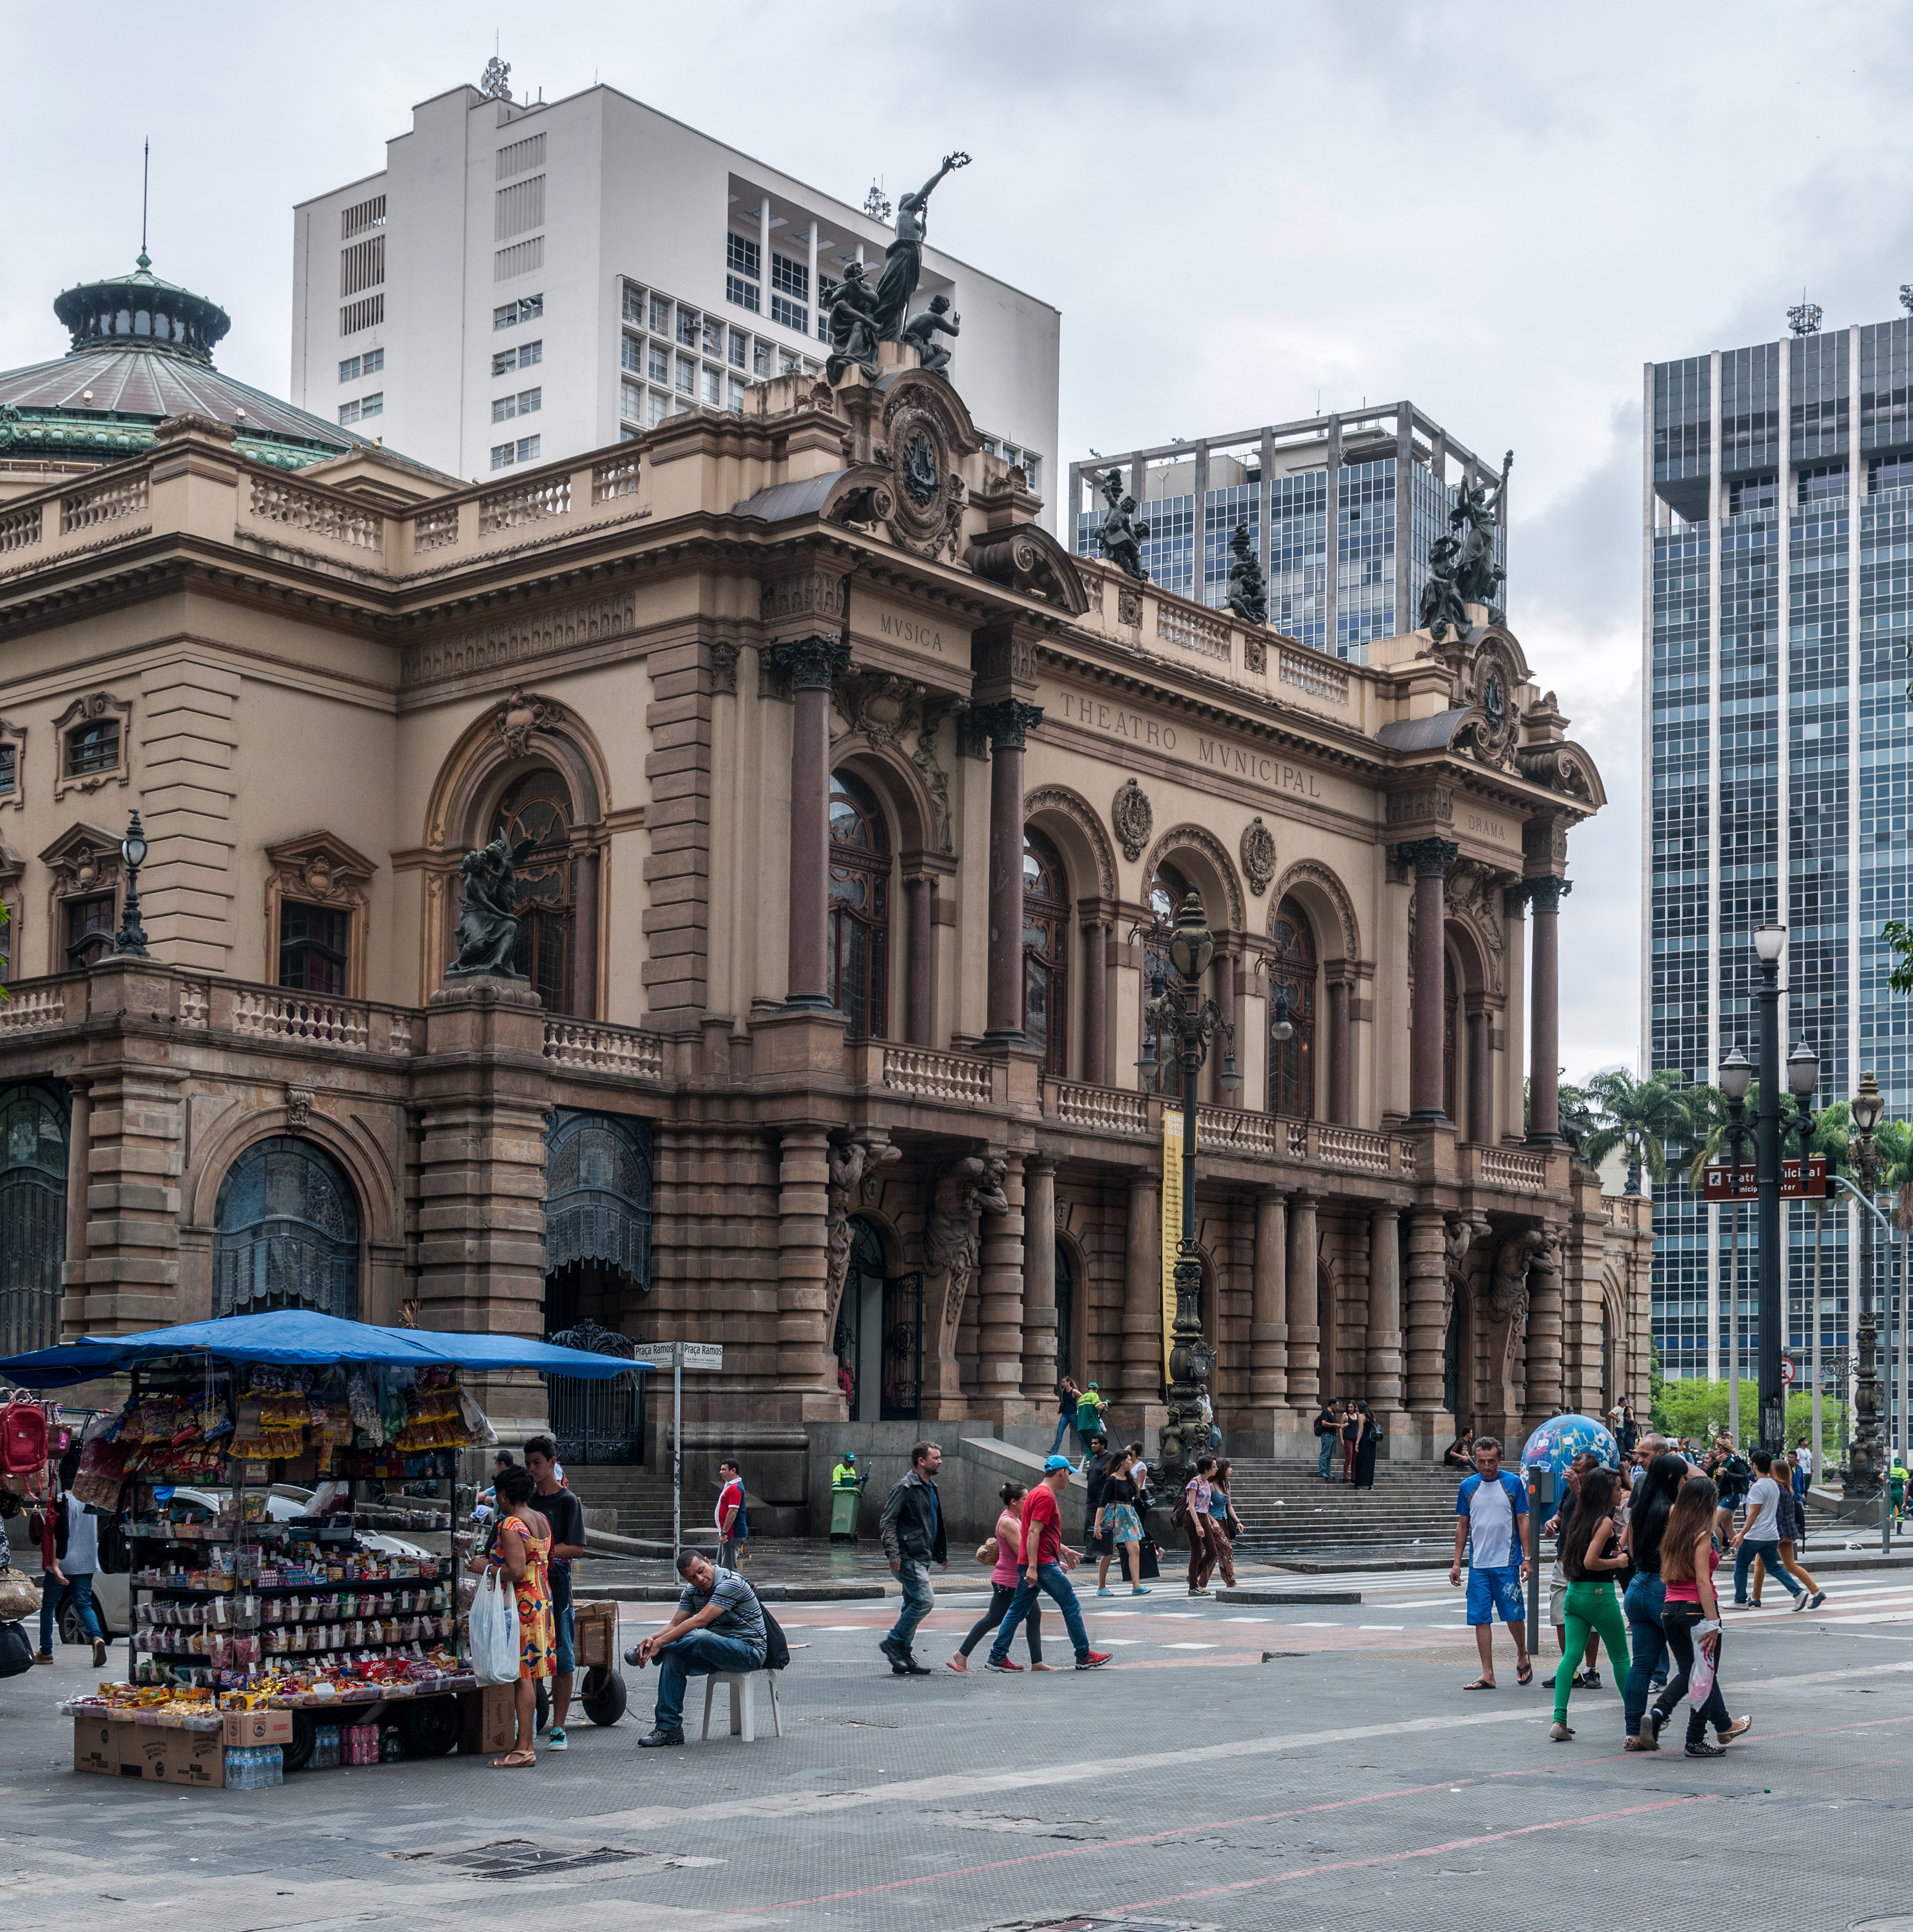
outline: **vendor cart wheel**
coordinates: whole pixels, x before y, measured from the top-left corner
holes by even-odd
[[[310,1766],[315,1750],[317,1723],[308,1711],[298,1708],[292,1713],[292,1740],[281,1747],[284,1771],[289,1773],[305,1769]]]
[[[581,1702],[585,1713],[594,1724],[607,1726],[617,1724],[626,1711],[627,1688],[623,1673],[614,1667],[600,1667],[588,1672]]]
[[[551,1702],[548,1679],[536,1679],[535,1704],[535,1735],[542,1735],[548,1726],[551,1712]]]
[[[407,1757],[434,1757],[449,1754],[459,1742],[462,1718],[456,1698],[442,1696],[424,1699],[402,1706],[397,1722]]]
[[[63,1645],[81,1645],[89,1641],[80,1610],[71,1599],[61,1606],[58,1616],[60,1638]]]

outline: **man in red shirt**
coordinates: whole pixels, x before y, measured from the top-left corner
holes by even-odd
[[[720,1463],[719,1473],[722,1486],[715,1513],[719,1540],[718,1568],[735,1571],[738,1568],[738,1542],[748,1533],[744,1526],[745,1492],[739,1466],[734,1460],[727,1459]]]
[[[1039,1589],[1049,1594],[1060,1608],[1074,1650],[1078,1670],[1096,1669],[1110,1661],[1110,1654],[1092,1650],[1076,1594],[1063,1567],[1077,1560],[1078,1552],[1064,1546],[1058,1498],[1074,1471],[1068,1457],[1053,1454],[1046,1460],[1043,1479],[1030,1490],[1021,1510],[1023,1576],[987,1660],[986,1667],[995,1672],[1018,1672],[1022,1666],[1009,1660],[1010,1640],[1026,1615],[1035,1607]]]

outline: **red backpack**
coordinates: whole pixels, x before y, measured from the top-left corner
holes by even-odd
[[[37,1474],[44,1469],[49,1456],[47,1425],[44,1411],[38,1402],[16,1394],[0,1411],[0,1472],[10,1475]]]

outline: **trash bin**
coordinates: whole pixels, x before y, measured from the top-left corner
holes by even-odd
[[[830,1532],[832,1540],[856,1541],[861,1491],[860,1488],[839,1488],[833,1490]]]

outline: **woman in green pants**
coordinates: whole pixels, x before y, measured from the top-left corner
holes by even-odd
[[[1626,1568],[1626,1558],[1615,1552],[1619,1541],[1614,1528],[1614,1478],[1611,1472],[1598,1467],[1584,1475],[1576,1508],[1561,1544],[1560,1558],[1568,1582],[1566,1600],[1566,1656],[1580,1657],[1592,1631],[1599,1634],[1604,1643],[1617,1682],[1625,1682],[1629,1665],[1625,1621],[1614,1592],[1612,1574]],[[1573,1673],[1564,1669],[1557,1673],[1552,1741],[1566,1742],[1575,1735],[1566,1723]]]

